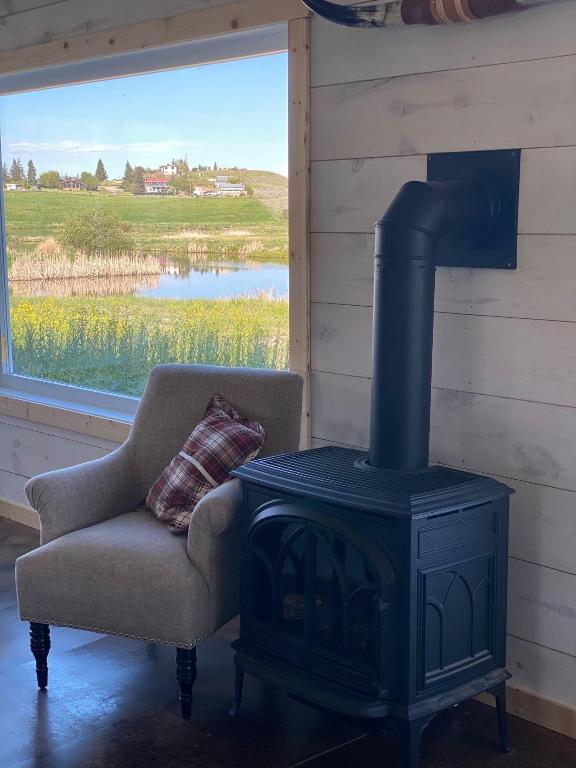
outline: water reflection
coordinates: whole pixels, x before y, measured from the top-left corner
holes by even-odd
[[[156,274],[116,275],[56,278],[47,279],[41,275],[36,279],[10,279],[10,287],[13,295],[21,298],[46,297],[106,297],[118,295],[131,295],[145,298],[184,299],[203,298],[207,299],[226,298],[239,295],[266,293],[272,296],[285,296],[288,291],[288,266],[283,264],[245,260],[205,260],[184,258],[180,259],[158,257]]]

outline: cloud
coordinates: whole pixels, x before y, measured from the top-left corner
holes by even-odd
[[[172,140],[149,142],[101,143],[80,142],[71,140],[62,140],[57,142],[17,142],[8,144],[8,150],[12,153],[40,153],[53,152],[89,154],[93,153],[116,152],[151,153],[168,152],[172,150],[183,149],[191,150],[204,146],[196,142],[189,142],[181,140]]]

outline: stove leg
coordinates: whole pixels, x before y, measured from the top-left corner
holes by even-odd
[[[505,683],[501,683],[488,691],[496,698],[496,703],[498,723],[500,745],[501,751],[508,754],[511,750],[508,738],[507,710],[506,699],[506,687]]]
[[[400,718],[393,718],[391,724],[398,736],[401,768],[419,768],[420,763],[421,743],[422,732],[432,719],[432,715],[413,720],[408,720]]]
[[[245,673],[237,662],[235,665],[235,698],[234,703],[229,710],[229,715],[234,718],[238,715],[241,705],[243,691],[244,677]]]

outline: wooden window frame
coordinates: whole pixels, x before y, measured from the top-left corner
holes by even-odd
[[[6,52],[0,53],[0,77],[39,69],[176,44],[282,23],[288,24],[289,88],[289,201],[290,369],[302,375],[304,382],[304,396],[301,446],[310,446],[310,147],[310,25],[309,15],[300,0],[238,0],[223,6],[96,32]],[[22,378],[22,389],[0,388],[0,413],[97,437],[120,442],[126,437],[138,401],[132,398],[93,392],[87,389]],[[0,301],[4,328],[7,321],[5,284]]]

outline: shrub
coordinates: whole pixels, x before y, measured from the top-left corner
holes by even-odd
[[[60,175],[58,171],[51,170],[45,172],[40,175],[39,180],[40,187],[44,188],[53,189],[59,189],[61,185],[61,179]]]
[[[126,231],[118,216],[113,213],[100,208],[90,210],[86,210],[69,218],[63,223],[59,236],[59,241],[63,247],[75,252],[82,252],[86,254],[124,252],[134,250],[134,241],[131,235]]]

